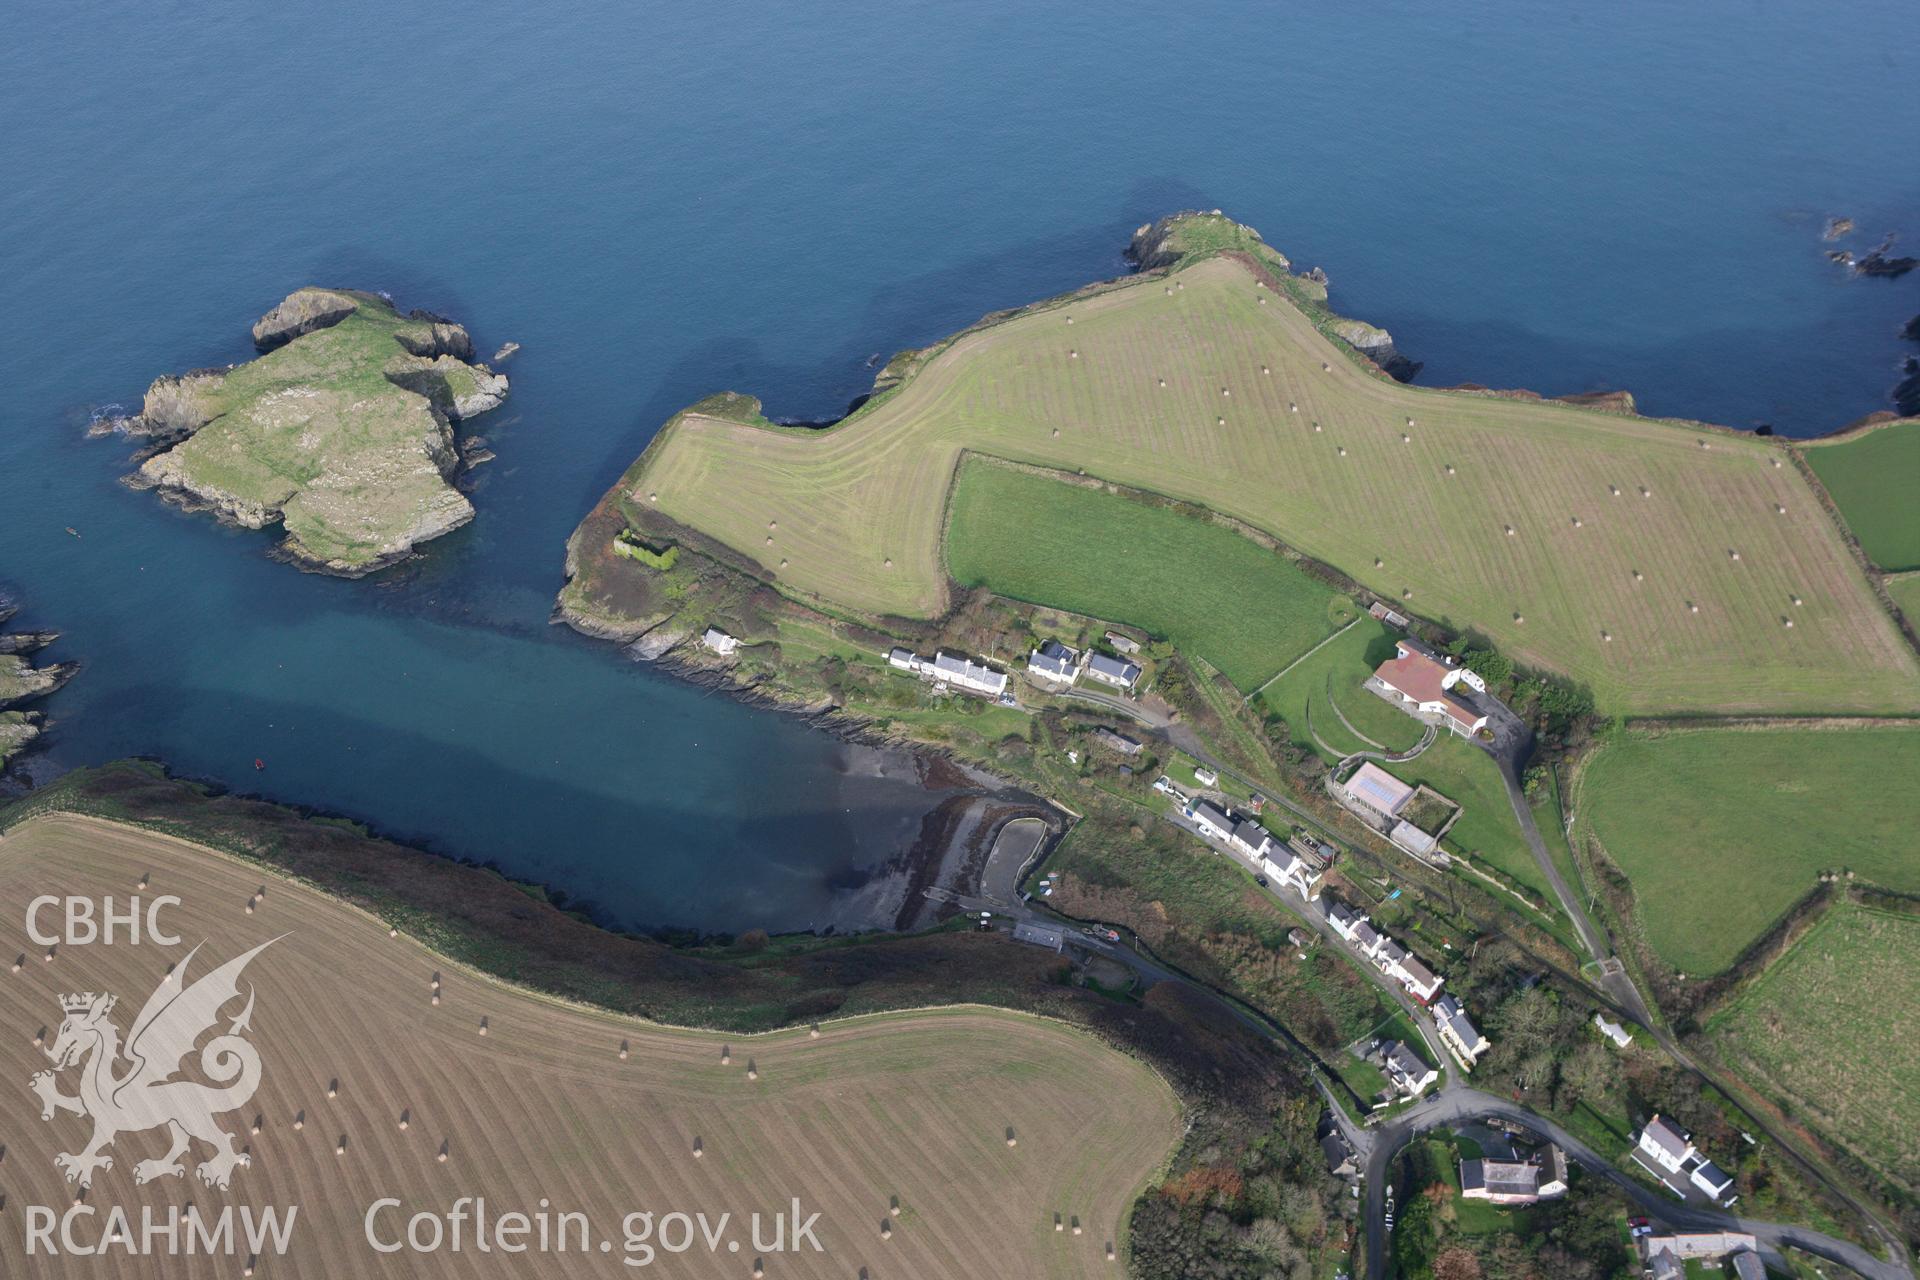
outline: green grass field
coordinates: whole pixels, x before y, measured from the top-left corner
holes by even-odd
[[[1920,946],[1920,919],[1841,905],[1833,910],[1711,1025],[1717,1044],[1730,1058],[1790,1097],[1798,1117],[1818,1119],[1822,1128],[1909,1186],[1920,1184],[1920,1060],[1911,1051],[1920,1030],[1920,968],[1907,961]]]
[[[948,538],[948,564],[955,580],[965,587],[985,586],[1001,595],[1136,626],[1204,658],[1244,690],[1253,688],[1335,630],[1335,608],[1353,612],[1350,602],[1281,556],[1222,526],[1168,508],[976,460],[962,467],[953,496]]]
[[[1694,730],[1651,738],[1635,734],[1601,749],[1585,770],[1577,803],[1583,828],[1592,831],[1632,882],[1640,921],[1653,948],[1681,972],[1703,976],[1721,971],[1815,884],[1820,870],[1851,869],[1867,881],[1902,891],[1920,891],[1920,858],[1915,857],[1914,833],[1920,826],[1920,727],[1840,729]]]
[[[947,606],[942,533],[951,478],[966,450],[1101,478],[1201,504],[1258,527],[1427,617],[1484,631],[1514,658],[1588,682],[1604,711],[1920,711],[1920,661],[1898,636],[1808,485],[1774,442],[1566,406],[1402,386],[1363,367],[1316,330],[1314,320],[1234,258],[1207,257],[969,330],[918,361],[905,382],[830,429],[782,428],[695,410],[677,416],[622,484],[636,507],[692,526],[754,561],[787,591],[860,614],[933,617]]]
[[[1805,448],[1806,459],[1829,492],[1869,558],[1888,571],[1920,568],[1920,501],[1915,500],[1915,483],[1920,474],[1920,421],[1908,420],[1836,440],[1830,444],[1816,443]]]
[[[1886,587],[1894,602],[1914,625],[1920,626],[1920,572],[1887,579]]]

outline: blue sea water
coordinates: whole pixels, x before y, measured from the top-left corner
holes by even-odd
[[[845,879],[910,835],[919,798],[911,782],[850,784],[839,746],[789,720],[700,695],[546,623],[568,531],[675,408],[721,387],[760,393],[774,414],[829,415],[866,387],[868,355],[922,343],[997,309],[1115,273],[1131,227],[1181,206],[1219,207],[1256,226],[1298,263],[1328,269],[1339,309],[1389,327],[1432,384],[1469,381],[1555,393],[1625,386],[1652,412],[1816,434],[1884,405],[1920,281],[1851,280],[1824,260],[1819,227],[1833,213],[1857,218],[1856,249],[1895,229],[1920,238],[1920,108],[1909,3],[1525,2],[1113,5],[584,0],[572,6],[200,3],[19,4],[0,23],[0,579],[29,602],[21,623],[66,633],[50,657],[83,659],[85,674],[53,699],[52,767],[151,753],[184,772],[354,816],[585,895],[623,923],[795,927],[817,920]],[[136,399],[155,374],[246,358],[248,323],[290,289],[309,281],[378,289],[467,321],[483,348],[518,340],[509,407],[477,425],[497,452],[475,496],[480,518],[398,575],[358,584],[304,576],[264,558],[269,537],[227,531],[119,487],[125,447],[82,438],[90,413]]]

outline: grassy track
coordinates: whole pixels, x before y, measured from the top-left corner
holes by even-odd
[[[0,1069],[19,1085],[0,1096],[8,1197],[19,1204],[67,1205],[72,1193],[52,1159],[85,1141],[85,1122],[67,1115],[45,1124],[24,1081],[48,1061],[28,1040],[32,1028],[59,1023],[62,992],[113,991],[122,1031],[186,946],[208,939],[188,978],[284,932],[244,975],[259,996],[250,1034],[265,1065],[259,1094],[226,1124],[253,1153],[219,1203],[299,1205],[292,1255],[265,1265],[285,1275],[468,1276],[485,1273],[469,1252],[378,1256],[364,1242],[362,1216],[378,1196],[401,1197],[407,1210],[445,1210],[456,1195],[485,1196],[496,1212],[533,1209],[543,1195],[559,1210],[581,1210],[616,1252],[543,1254],[535,1271],[544,1277],[618,1274],[622,1215],[640,1209],[733,1214],[742,1251],[659,1256],[675,1276],[744,1277],[752,1263],[744,1216],[802,1199],[825,1251],[768,1255],[768,1274],[814,1277],[874,1275],[1112,1277],[1103,1245],[1117,1241],[1134,1194],[1181,1137],[1181,1111],[1171,1091],[1151,1070],[1074,1029],[1029,1016],[982,1008],[872,1016],[754,1037],[674,1030],[539,998],[458,969],[410,938],[389,939],[381,923],[299,884],[169,837],[90,819],[57,815],[25,822],[0,841],[0,901],[19,905],[38,893],[126,897],[146,872],[153,892],[183,899],[163,917],[186,941],[182,946],[63,946],[57,959],[0,982],[0,1021],[25,1030],[0,1045]],[[96,1176],[92,1199],[128,1209],[209,1200],[194,1182],[134,1186],[134,1161],[163,1152],[163,1135],[128,1133],[116,1140],[114,1168]],[[115,1260],[112,1275],[190,1280],[239,1274],[235,1258],[163,1255]],[[47,1278],[103,1274],[65,1251],[28,1269]],[[10,912],[0,931],[9,961],[25,944],[22,914]],[[894,1195],[903,1209],[888,1241],[878,1231]],[[1085,1234],[1053,1231],[1054,1212],[1078,1216]],[[243,907],[264,879],[268,892],[251,915]],[[445,980],[440,1004],[428,1000],[435,973]]]
[[[1242,689],[1254,688],[1338,626],[1332,610],[1345,599],[1289,561],[1220,525],[1106,491],[1087,488],[977,460],[963,466],[953,495],[947,555],[953,578],[966,587],[985,586],[1001,595],[1138,626],[1206,659]]]
[[[1920,422],[1910,420],[1806,447],[1805,457],[1835,501],[1869,558],[1888,571],[1920,568],[1920,501],[1916,501],[1916,484],[1920,479]]]
[[[1672,733],[1656,738],[1635,735],[1602,749],[1586,768],[1578,803],[1584,820],[1633,883],[1639,915],[1653,949],[1682,972],[1703,976],[1721,971],[1813,885],[1820,870],[1852,869],[1865,880],[1898,890],[1920,892],[1920,860],[1914,856],[1914,832],[1920,829],[1920,793],[1910,781],[1920,774],[1920,727],[1843,729],[1703,730]]]
[[[1920,948],[1920,919],[1842,905],[1832,910],[1713,1024],[1716,1041],[1733,1060],[1791,1097],[1797,1116],[1816,1119],[1825,1130],[1910,1186],[1920,1182],[1920,1063],[1911,1048],[1920,1031],[1920,967],[1901,962]]]
[[[1305,314],[1231,258],[1210,258],[967,332],[925,360],[904,385],[829,430],[775,428],[691,411],[678,417],[631,479],[633,501],[707,533],[755,560],[787,589],[864,613],[930,616],[946,606],[941,536],[949,484],[964,449],[1086,474],[1209,506],[1290,543],[1429,617],[1484,630],[1517,658],[1587,681],[1605,710],[1920,711],[1920,666],[1880,608],[1802,476],[1773,442],[1552,404],[1416,389],[1375,376],[1338,351]]]

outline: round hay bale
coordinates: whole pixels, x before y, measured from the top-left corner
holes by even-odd
[[[1739,561],[1741,557],[1737,549],[1729,549],[1728,555],[1732,561]]]
[[[1412,597],[1413,593],[1410,588],[1405,588],[1401,593],[1403,599],[1409,599]]]
[[[1051,433],[1052,437],[1056,438],[1061,434],[1057,427],[1052,429]]]
[[[820,1037],[821,1032],[819,1023],[816,1022],[810,1025],[809,1034],[809,1038],[816,1039]]]
[[[1577,516],[1573,516],[1571,519],[1572,526],[1576,528],[1582,527],[1582,522],[1581,518]]]
[[[781,568],[787,567],[789,563],[789,559],[782,557],[779,563]]]
[[[731,1060],[730,1051],[730,1046],[723,1045],[720,1054],[720,1061],[722,1065],[729,1065]]]
[[[890,569],[893,567],[893,561],[889,558],[883,559],[883,567]]]
[[[410,1109],[403,1109],[398,1118],[397,1122],[397,1126],[400,1131],[407,1131],[410,1126]]]
[[[397,938],[398,934],[397,928],[390,927],[388,931],[388,936],[390,939]]]
[[[774,542],[774,538],[770,535],[765,538],[765,544],[771,546]]]
[[[1224,426],[1226,422],[1225,416],[1217,417],[1217,425],[1221,425]]]
[[[1455,469],[1451,464],[1447,464],[1444,469],[1446,475],[1450,476],[1455,474]]]
[[[304,1109],[297,1112],[292,1122],[292,1126],[295,1131],[302,1131],[304,1128]]]
[[[138,883],[138,888],[143,890],[149,887],[150,881],[150,873],[143,873]]]
[[[882,1219],[880,1226],[880,1234],[883,1240],[890,1239],[893,1231],[892,1223],[890,1219]]]
[[[704,1152],[703,1141],[699,1136],[695,1136],[692,1141],[691,1149],[693,1157],[699,1159],[703,1157]]]
[[[1346,451],[1343,446],[1337,448],[1338,455],[1342,457],[1346,456]]]
[[[1321,364],[1322,371],[1330,372],[1331,368],[1330,363],[1323,361]]]
[[[1794,622],[1792,618],[1783,616],[1781,620],[1785,628],[1791,628],[1794,626]]]
[[[330,1080],[327,1089],[327,1098],[332,1099],[337,1098],[339,1090],[339,1083],[337,1079]]]
[[[1604,642],[1611,642],[1613,638],[1610,632],[1602,630],[1601,637]]]
[[[250,1125],[250,1133],[256,1136],[261,1132],[264,1122],[264,1116],[260,1114],[256,1114]]]
[[[346,1153],[348,1142],[347,1135],[341,1134],[337,1141],[336,1150],[336,1156],[342,1156]]]
[[[1223,397],[1230,397],[1230,389],[1226,387],[1221,387],[1221,393]]]
[[[436,1154],[436,1162],[443,1164],[447,1162],[449,1155],[449,1146],[450,1140],[444,1138]]]
[[[901,1204],[898,1195],[890,1196],[890,1201],[889,1210],[890,1216],[899,1217],[902,1211]]]
[[[1776,513],[1783,515],[1786,513],[1786,507],[1782,504],[1776,502],[1775,507]]]
[[[1070,1220],[1071,1235],[1078,1236],[1083,1233],[1083,1229],[1077,1215]]]
[[[1525,619],[1521,613],[1515,612],[1513,615],[1513,621],[1517,624],[1524,624]]]
[[[1168,385],[1164,377],[1157,380],[1159,388],[1164,388]]]
[[[484,1015],[480,1020],[478,1027],[478,1034],[484,1037],[488,1035],[489,1031],[489,1019]]]
[[[1077,349],[1072,349],[1074,350],[1070,350],[1070,358],[1077,359],[1078,355]]]
[[[1699,611],[1699,607],[1696,602],[1688,601],[1688,606],[1690,613],[1697,614]]]
[[[1803,602],[1802,597],[1796,594],[1790,597],[1792,605],[1796,607],[1802,606]]]
[[[1632,571],[1632,577],[1636,582],[1643,581],[1643,573],[1636,569]]]
[[[1299,411],[1297,403],[1293,402],[1289,402],[1288,408],[1290,413],[1297,414]]]
[[[658,499],[658,495],[657,491],[649,492],[649,501],[652,502],[657,503]]]
[[[1013,1126],[1008,1126],[1005,1131],[1005,1142],[1007,1147],[1012,1148],[1017,1146],[1017,1138]]]
[[[623,1039],[618,1050],[618,1057],[620,1061],[627,1061],[630,1055],[630,1046],[628,1041]]]
[[[758,1079],[757,1065],[753,1059],[749,1058],[747,1065],[746,1073],[747,1077],[750,1081],[754,1081]]]
[[[1065,324],[1070,325],[1074,323],[1073,318],[1070,314],[1065,317]]]
[[[1261,365],[1261,373],[1266,376],[1270,376],[1270,367],[1266,365]]]
[[[1053,1217],[1053,1228],[1055,1232],[1060,1232],[1064,1231],[1065,1227],[1062,1215],[1056,1211]]]
[[[1377,569],[1383,567],[1383,559],[1378,557],[1374,558],[1374,567]]]
[[[1509,524],[1504,526],[1505,534],[1510,537],[1515,536],[1515,530],[1513,526]]]

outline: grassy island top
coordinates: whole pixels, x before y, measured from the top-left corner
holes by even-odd
[[[1454,628],[1481,630],[1519,659],[1589,684],[1604,711],[1920,711],[1920,669],[1813,491],[1780,443],[1716,429],[1533,400],[1417,388],[1392,382],[1320,328],[1366,329],[1324,315],[1313,282],[1284,274],[1284,262],[1250,234],[1206,234],[1225,219],[1202,219],[1160,240],[1159,270],[992,319],[925,353],[893,362],[880,395],[830,429],[776,427],[754,412],[714,412],[743,398],[709,400],[675,417],[625,480],[631,510],[659,513],[746,556],[785,591],[844,612],[921,618],[941,614],[952,601],[942,535],[956,469],[968,451],[1084,474],[1205,506],[1271,534],[1407,609]]]
[[[357,292],[303,288],[254,326],[255,340],[267,353],[232,368],[158,379],[148,391],[142,415],[128,424],[137,432],[180,441],[142,464],[135,481],[208,507],[249,528],[283,523],[289,556],[306,567],[352,576],[376,569],[472,518],[472,506],[450,481],[460,464],[450,423],[496,407],[506,393],[506,379],[472,360],[471,342],[463,328],[422,315],[402,316],[383,297]]]

